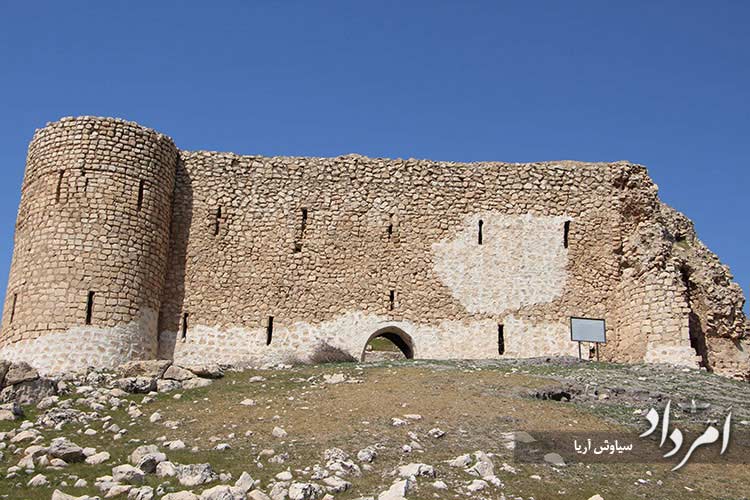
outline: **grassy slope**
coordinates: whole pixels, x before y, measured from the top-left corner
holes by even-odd
[[[335,497],[345,499],[377,494],[394,480],[389,474],[397,465],[423,461],[436,467],[438,477],[453,487],[473,479],[461,470],[448,467],[443,461],[477,450],[498,454],[494,460],[498,477],[505,483],[504,493],[533,498],[585,499],[599,492],[605,499],[672,498],[678,499],[741,498],[750,495],[750,468],[745,464],[690,464],[680,471],[671,473],[668,466],[643,464],[593,465],[574,464],[558,469],[545,465],[513,463],[512,453],[503,447],[500,433],[512,431],[562,431],[573,427],[606,431],[624,430],[636,434],[645,428],[642,418],[633,416],[633,406],[612,403],[597,405],[543,401],[527,398],[526,391],[549,384],[551,377],[617,381],[626,386],[639,380],[630,367],[593,364],[572,367],[522,366],[489,362],[407,362],[370,365],[327,365],[276,371],[232,373],[208,387],[184,392],[179,401],[164,393],[142,407],[144,416],[132,421],[123,409],[103,412],[129,431],[123,439],[115,442],[98,421],[92,425],[100,434],[85,437],[77,424],[70,424],[61,432],[44,430],[45,442],[62,433],[78,444],[111,452],[112,460],[96,467],[78,463],[58,472],[44,472],[52,483],[50,488],[27,489],[28,474],[10,480],[0,479],[0,496],[6,498],[49,499],[55,485],[72,474],[89,480],[89,489],[60,488],[71,494],[99,494],[93,487],[93,478],[111,473],[111,466],[126,462],[128,454],[141,443],[155,443],[158,437],[184,440],[188,450],[166,452],[171,461],[183,463],[210,462],[216,471],[231,472],[236,479],[243,470],[261,480],[263,489],[276,473],[290,468],[298,480],[306,476],[296,471],[317,464],[324,465],[323,450],[338,446],[353,455],[364,446],[378,445],[380,449],[372,471],[352,480],[354,488]],[[734,409],[738,419],[750,414],[748,386],[706,374],[695,373],[675,376],[669,388],[684,396],[705,394],[705,387],[713,387],[722,404],[739,399]],[[286,464],[274,464],[263,458],[259,469],[256,459],[260,450],[268,448],[290,455]],[[404,454],[399,447],[410,442],[407,431],[417,432],[425,452]],[[322,373],[344,373],[360,382],[328,385],[321,382]],[[436,491],[423,478],[411,498],[432,500]],[[424,418],[401,428],[390,426],[390,419],[408,414],[421,414]],[[180,423],[175,431],[147,420],[154,411]],[[448,433],[437,441],[424,434],[435,426]],[[289,433],[285,439],[272,438],[271,431],[277,424]],[[19,458],[6,452],[0,470],[15,464]],[[519,469],[516,475],[497,470],[504,461]],[[218,442],[229,442],[233,449],[221,452],[210,449]],[[268,381],[250,384],[249,377],[261,373]],[[257,406],[238,405],[245,397],[257,400]],[[499,498],[499,489],[487,492],[487,498]],[[147,484],[155,486],[162,481],[152,475]],[[1,422],[0,431],[10,429],[9,423]],[[440,498],[451,498],[454,494],[441,493]],[[130,396],[138,403],[144,396]]]

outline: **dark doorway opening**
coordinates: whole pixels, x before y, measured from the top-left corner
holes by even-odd
[[[414,349],[411,337],[402,330],[395,327],[389,327],[377,331],[369,337],[361,356],[362,361],[394,360],[401,359],[413,359],[414,355]]]

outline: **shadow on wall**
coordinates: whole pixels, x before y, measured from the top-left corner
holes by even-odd
[[[183,314],[185,295],[185,279],[187,256],[187,251],[193,212],[193,196],[192,181],[182,158],[178,158],[173,199],[170,233],[170,242],[165,242],[170,248],[167,274],[163,288],[158,330],[158,359],[173,359],[176,342],[187,331],[188,314]],[[170,332],[174,335],[162,336],[161,332]]]
[[[381,329],[372,334],[367,341],[360,357],[360,361],[364,362],[367,355],[367,349],[375,339],[382,338],[389,341],[408,359],[414,359],[414,345],[411,336],[399,328],[391,326]]]

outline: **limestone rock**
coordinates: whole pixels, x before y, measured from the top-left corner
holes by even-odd
[[[373,462],[377,456],[377,452],[374,447],[367,447],[357,452],[357,459],[362,462],[369,463]]]
[[[52,442],[48,450],[48,455],[55,458],[59,458],[68,463],[83,462],[86,458],[82,448],[66,438],[55,438]]]
[[[0,360],[0,389],[4,387],[5,385],[5,377],[11,365],[11,362],[7,360],[1,359]]]
[[[26,381],[34,380],[39,378],[38,371],[27,363],[25,362],[20,362],[16,363],[12,363],[5,374],[4,383],[5,386],[14,385]]]
[[[465,467],[472,463],[471,455],[467,454],[459,456],[452,460],[447,463],[451,467]]]
[[[146,474],[140,469],[129,464],[124,464],[114,467],[112,470],[112,476],[113,480],[120,483],[135,484],[142,484]]]
[[[86,464],[95,465],[102,464],[110,459],[110,455],[107,451],[103,451],[87,457],[85,460]]]
[[[87,495],[81,496],[75,496],[64,493],[56,489],[52,494],[51,500],[99,500],[99,497],[91,497]]]
[[[263,492],[259,490],[253,490],[247,494],[247,499],[250,500],[273,500],[268,495]]]
[[[246,472],[242,472],[242,473],[235,483],[235,487],[241,490],[245,493],[251,490],[254,486],[254,481],[252,477]]]
[[[14,385],[7,385],[0,393],[0,403],[15,401],[22,405],[27,405],[34,404],[44,398],[57,394],[57,384],[53,380],[45,378],[34,378],[36,379],[26,380],[19,382]]]
[[[49,482],[46,477],[42,474],[37,474],[28,481],[27,486],[32,487],[36,487],[45,486],[49,484]]]
[[[224,371],[218,364],[214,363],[205,363],[201,364],[196,364],[183,367],[199,377],[216,379],[224,376]]]
[[[200,496],[200,500],[246,500],[245,492],[238,488],[225,485],[219,485],[203,491]]]
[[[178,466],[168,461],[164,461],[157,464],[155,472],[157,476],[161,478],[177,476],[178,472]]]
[[[562,456],[556,453],[548,453],[544,455],[544,461],[556,466],[562,466],[567,465],[562,457]]]
[[[150,500],[154,499],[154,489],[149,486],[142,486],[138,488],[132,488],[128,493],[128,500]]]
[[[407,493],[413,486],[413,482],[409,479],[403,479],[392,484],[392,486],[386,491],[382,492],[378,495],[377,500],[400,500],[404,499]]]
[[[293,482],[289,487],[288,494],[290,500],[314,500],[323,496],[324,492],[322,487],[314,483]]]
[[[482,451],[478,451],[474,454],[476,461],[473,466],[466,470],[467,473],[483,478],[494,475],[494,466],[492,461],[488,455]]]
[[[475,492],[480,491],[488,487],[489,486],[487,482],[481,479],[477,479],[472,481],[467,485],[467,489],[472,492]]]
[[[128,377],[115,380],[115,385],[120,389],[129,393],[147,393],[156,390],[156,378],[138,376],[140,377]]]
[[[163,378],[178,381],[182,381],[194,378],[196,377],[196,374],[187,369],[181,367],[173,364],[167,368],[163,375]]]
[[[195,377],[197,378],[188,379],[182,382],[181,383],[183,389],[188,390],[208,386],[212,384],[212,379],[200,378]]]
[[[429,465],[421,463],[410,463],[410,464],[399,466],[396,471],[399,477],[406,478],[428,477],[433,479],[435,476],[435,472],[433,467]]]
[[[191,491],[181,491],[167,494],[163,496],[161,500],[199,500],[199,497]]]
[[[165,454],[159,451],[158,447],[154,445],[144,445],[136,448],[131,454],[129,458],[130,463],[146,473],[154,473],[158,464],[167,460],[167,458]]]
[[[21,407],[16,401],[13,402],[0,404],[0,421],[11,421],[16,420],[20,418],[24,415],[23,411]]]
[[[213,481],[217,479],[216,475],[213,471],[210,464],[206,463],[198,464],[182,465],[177,467],[177,477],[180,484],[187,487],[202,485]]]
[[[138,360],[124,363],[118,367],[118,373],[121,378],[126,378],[143,377],[153,379],[157,379],[162,377],[167,369],[172,364],[172,360]]]
[[[330,493],[340,493],[345,491],[349,489],[353,484],[342,479],[337,476],[330,476],[323,479],[322,481],[325,485],[325,489]]]
[[[159,379],[156,383],[157,389],[156,387],[157,392],[161,393],[175,391],[183,388],[182,383],[178,381],[169,379]]]

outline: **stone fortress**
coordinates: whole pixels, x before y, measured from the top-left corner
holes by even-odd
[[[642,166],[626,162],[459,163],[343,156],[335,158],[266,157],[178,150],[170,138],[131,122],[105,117],[64,118],[37,131],[29,147],[0,339],[0,358],[28,362],[44,373],[114,366],[131,359],[168,358],[180,363],[216,362],[242,368],[306,360],[326,344],[360,358],[369,339],[381,335],[394,341],[409,358],[504,358],[578,354],[578,345],[570,340],[570,316],[606,319],[607,343],[600,349],[603,359],[621,362],[664,362],[706,369],[742,379],[750,379],[749,323],[742,311],[744,296],[725,266],[699,241],[688,219],[659,201],[656,187]]]

